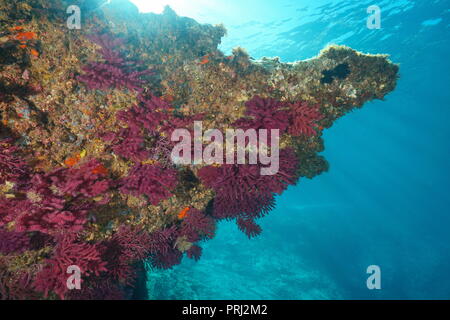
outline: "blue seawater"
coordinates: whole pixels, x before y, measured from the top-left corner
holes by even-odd
[[[277,199],[276,209],[260,221],[264,231],[260,237],[249,241],[232,222],[221,222],[215,239],[204,244],[204,254],[199,262],[185,261],[171,270],[149,272],[148,288],[151,299],[450,299],[450,190],[449,186],[450,130],[450,1],[446,0],[359,0],[213,0],[209,1],[191,0],[188,6],[182,6],[179,1],[166,1],[181,15],[187,15],[203,23],[224,23],[229,32],[221,47],[227,53],[235,46],[246,47],[252,57],[277,56],[286,62],[313,57],[325,46],[332,43],[343,44],[367,53],[386,53],[391,55],[391,60],[400,64],[400,78],[397,89],[382,101],[374,101],[340,119],[324,135],[326,150],[322,153],[330,163],[330,171],[310,180],[304,179]],[[368,290],[366,269],[369,265],[378,265],[381,269],[381,290]],[[369,30],[366,25],[369,5],[378,5],[381,10],[381,30]],[[144,1],[134,0],[145,11]]]

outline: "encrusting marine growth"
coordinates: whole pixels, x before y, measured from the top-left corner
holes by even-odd
[[[327,170],[329,165],[318,153],[324,150],[322,132],[341,116],[373,99],[381,99],[395,88],[399,66],[390,62],[387,56],[362,54],[344,46],[329,46],[313,59],[284,64],[278,58],[255,60],[239,47],[228,57],[217,48],[226,31],[223,26],[201,25],[191,19],[179,17],[167,6],[163,14],[141,14],[132,7],[125,12],[117,6],[125,1],[115,1],[100,7],[93,1],[0,0],[0,130],[0,299],[120,299],[132,297],[135,281],[145,260],[155,268],[168,268],[180,263],[183,255],[198,261],[202,253],[201,242],[214,237],[217,221],[224,219],[235,219],[240,230],[252,238],[262,232],[256,221],[275,207],[275,197],[303,177],[311,178]],[[278,129],[280,133],[279,171],[273,175],[261,175],[260,164],[176,164],[171,161],[172,133],[179,128],[194,130],[194,121],[202,121],[204,129]],[[70,30],[65,27],[67,5],[78,4],[84,13],[82,30]],[[70,290],[66,284],[70,265],[81,269],[81,290]]]

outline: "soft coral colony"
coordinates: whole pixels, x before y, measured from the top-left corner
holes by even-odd
[[[2,32],[8,35],[0,44],[0,88],[17,88],[0,94],[0,299],[122,299],[132,297],[145,260],[151,268],[167,269],[181,262],[184,256],[198,261],[202,252],[201,242],[214,238],[219,220],[235,220],[238,228],[251,238],[263,231],[256,221],[274,209],[276,198],[301,177],[312,177],[326,170],[327,164],[317,153],[323,150],[322,130],[331,126],[334,120],[370,99],[381,98],[394,89],[398,68],[384,56],[363,55],[345,47],[330,47],[313,60],[284,65],[277,59],[252,60],[242,49],[236,49],[230,57],[216,49],[225,31],[221,26],[201,25],[188,18],[180,18],[168,7],[162,15],[144,15],[132,11],[127,21],[114,10],[114,3],[91,12],[87,6],[85,28],[76,33],[61,29],[60,22],[64,17],[64,1],[55,1],[52,8],[42,7],[38,1],[25,1],[29,6],[19,7],[4,3],[0,9],[9,25]],[[169,156],[174,145],[170,138],[176,128],[185,128],[192,131],[194,122],[200,119],[207,128],[278,129],[280,133],[279,171],[273,175],[261,175],[261,164],[174,164]],[[70,265],[81,269],[81,290],[70,290],[66,284]],[[349,71],[346,76],[322,83],[323,73],[344,63]],[[24,30],[33,34],[32,42],[24,44],[16,39],[16,33]],[[39,49],[39,56],[28,50],[30,45]],[[17,26],[18,16],[23,25]]]

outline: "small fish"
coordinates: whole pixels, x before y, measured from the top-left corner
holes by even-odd
[[[32,40],[37,38],[37,34],[34,32],[19,32],[15,37],[14,36],[15,40],[23,41]]]
[[[8,29],[10,30],[8,31],[19,31],[25,29],[21,26],[16,26]]]
[[[179,215],[178,213],[178,218],[181,220],[185,218],[187,214],[190,209],[191,208],[187,207],[180,211]]]
[[[80,159],[76,157],[73,157],[66,159],[64,162],[66,166],[71,167],[75,166],[79,161]]]
[[[77,156],[71,157],[69,158],[64,161],[65,165],[69,167],[72,167],[76,165],[81,159],[81,158],[80,154],[75,155]]]
[[[24,44],[20,45],[19,46],[19,47],[24,49],[25,48],[28,46]]]
[[[108,173],[107,167],[106,169],[101,163],[100,165],[99,165],[92,170],[93,175],[94,174],[107,175]]]
[[[35,49],[31,49],[30,51],[31,55],[36,56],[34,57],[39,57],[39,52]]]
[[[173,95],[167,94],[165,95],[164,96],[163,94],[162,99],[165,101],[169,103],[173,102],[175,99]]]
[[[201,65],[204,65],[210,62],[209,57],[209,55],[204,55],[206,56],[202,57],[202,60],[197,64]]]

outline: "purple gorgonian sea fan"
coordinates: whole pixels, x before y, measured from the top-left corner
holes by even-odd
[[[149,132],[156,130],[162,124],[170,119],[170,110],[173,108],[170,104],[159,98],[153,95],[146,95],[140,94],[138,97],[138,103],[127,110],[122,110],[117,113],[117,119],[127,125],[128,127],[133,129],[138,128],[143,128]]]
[[[29,168],[27,164],[18,154],[19,148],[13,145],[12,139],[5,139],[0,141],[0,185],[4,184],[6,181],[17,184],[16,188],[22,187],[26,184],[30,172]]]
[[[43,268],[37,274],[33,285],[36,290],[43,293],[46,298],[49,292],[55,292],[62,300],[69,290],[67,284],[68,275],[67,272],[69,266],[77,266],[83,274],[82,280],[90,276],[99,276],[101,272],[107,272],[106,266],[106,262],[102,260],[99,244],[92,244],[80,241],[77,234],[71,233],[67,233],[57,237],[57,245],[54,247],[52,256],[45,260]]]
[[[165,168],[159,164],[144,164],[138,163],[132,167],[127,177],[120,180],[120,191],[125,194],[129,194],[138,197],[144,195],[152,205],[156,205],[161,201],[172,195],[171,191],[177,186],[178,181],[177,170],[170,168]]]
[[[26,250],[30,248],[30,238],[27,234],[23,232],[8,231],[0,229],[0,254],[7,255],[13,253],[21,253]]]
[[[120,128],[118,132],[109,132],[100,136],[103,140],[110,144],[111,150],[116,154],[124,158],[137,162],[143,161],[149,158],[150,154],[148,150],[145,147],[145,140],[144,135],[141,128],[134,125],[126,128]]]
[[[201,247],[197,245],[194,245],[186,251],[186,253],[187,257],[196,261],[198,261],[200,258],[202,254],[202,247]]]
[[[182,259],[183,253],[176,248],[176,240],[179,235],[179,231],[175,225],[173,225],[164,229],[153,232],[150,236],[150,260],[153,266],[160,269],[168,269],[175,265],[180,264]]]
[[[313,136],[317,135],[317,131],[319,127],[318,122],[324,118],[324,115],[320,111],[319,105],[312,105],[312,106],[307,103],[302,101],[297,102],[289,105],[291,110],[291,123],[288,129],[289,134],[296,136],[304,135],[307,136]]]
[[[215,219],[212,217],[195,208],[190,208],[186,215],[181,224],[180,233],[181,236],[185,236],[189,242],[197,242],[203,239],[212,239],[215,233],[216,227]]]
[[[14,272],[8,271],[8,269],[4,263],[8,260],[0,258],[0,300],[24,300],[37,299],[39,298],[37,294],[32,287],[33,275],[27,270],[14,270]]]
[[[179,231],[179,236],[187,242],[191,243],[189,248],[185,251],[188,258],[193,259],[197,261],[200,259],[202,253],[202,249],[197,243],[203,240],[211,239],[214,237],[216,229],[216,220],[212,216],[208,215],[201,211],[195,208],[190,208],[187,213],[180,226]]]
[[[158,144],[159,138],[152,144],[159,150],[154,150],[146,145],[146,139],[152,137],[161,138],[158,128],[161,124],[169,121],[169,110],[172,106],[154,95],[145,96],[141,93],[138,97],[139,103],[126,110],[119,111],[116,116],[118,120],[122,123],[123,127],[116,132],[109,132],[100,136],[103,140],[109,143],[113,152],[126,159],[131,160],[137,163],[143,161],[164,150],[161,148],[162,144]]]
[[[134,282],[137,276],[135,268],[133,266],[134,263],[144,260],[149,254],[151,243],[151,237],[149,233],[136,227],[125,226],[123,224],[114,235],[109,239],[104,241],[100,244],[102,256],[102,259],[107,262],[106,268],[108,271],[108,275],[112,277],[112,278],[128,285],[133,285]]]
[[[119,89],[126,88],[133,91],[142,92],[146,81],[141,78],[147,75],[152,75],[153,71],[142,66],[142,62],[137,62],[126,58],[120,50],[124,45],[124,39],[120,38],[114,38],[111,34],[105,33],[101,35],[90,36],[90,39],[101,47],[100,52],[103,61],[91,62],[82,67],[83,74],[76,78],[82,82],[91,90],[99,89],[97,90]]]
[[[297,171],[298,163],[297,157],[292,149],[287,148],[280,150],[279,161],[279,169],[277,173],[273,175],[262,175],[260,171],[262,166],[258,164],[254,165],[248,164],[241,165],[233,164],[226,164],[219,166],[206,166],[199,170],[198,175],[203,184],[213,189],[216,193],[214,200],[213,216],[218,219],[229,219],[238,218],[238,226],[242,230],[250,237],[260,233],[260,228],[254,224],[254,219],[262,217],[274,208],[275,203],[274,194],[280,194],[290,185],[295,184],[298,179]]]
[[[121,123],[121,127],[118,131],[102,134],[101,138],[109,144],[112,151],[116,154],[128,160],[138,163],[148,159],[158,161],[166,166],[170,167],[170,156],[172,148],[174,144],[171,140],[172,133],[177,129],[182,128],[192,129],[195,121],[203,119],[204,114],[198,114],[191,116],[183,116],[175,115],[172,105],[158,97],[151,94],[139,94],[138,99],[138,103],[126,110],[119,111],[116,116],[117,120]]]
[[[152,95],[146,95],[140,94],[138,98],[139,102],[138,104],[127,110],[118,112],[117,119],[128,125],[129,128],[144,128],[148,133],[163,132],[170,139],[172,132],[176,129],[193,127],[195,121],[203,119],[204,114],[198,114],[191,116],[176,116],[173,112],[174,108],[171,104],[156,96]]]
[[[87,220],[88,213],[109,201],[108,193],[111,181],[101,173],[97,173],[95,169],[99,166],[100,162],[96,160],[91,160],[81,165],[77,168],[59,168],[47,173],[37,173],[32,176],[25,198],[0,198],[0,226],[12,222],[16,231],[23,232],[39,231],[43,233],[52,234],[64,231],[77,232],[82,230]]]
[[[238,119],[234,124],[235,128],[245,129],[265,129],[270,130],[275,129],[279,129],[281,135],[288,129],[290,116],[288,110],[286,110],[286,104],[275,99],[271,98],[263,98],[259,96],[254,96],[253,98],[245,103],[246,109],[245,114],[245,118]]]

